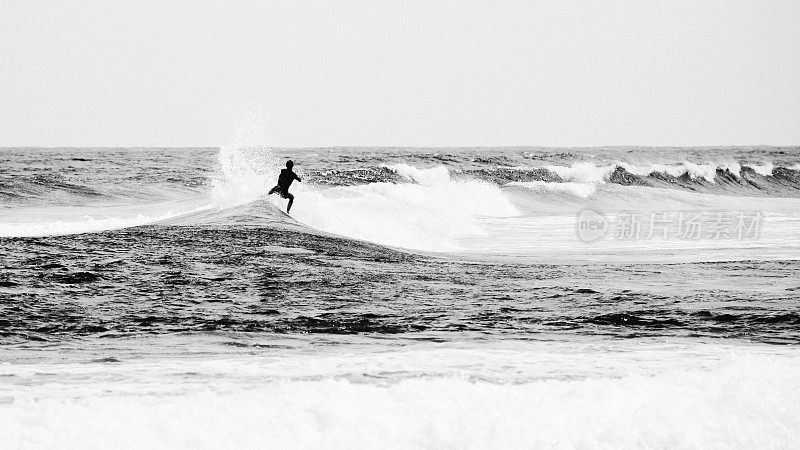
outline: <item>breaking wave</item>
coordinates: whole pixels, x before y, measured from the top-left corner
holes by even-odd
[[[323,189],[298,186],[297,191],[303,198],[303,203],[298,202],[292,211],[294,217],[302,223],[314,228],[354,238],[400,247],[421,250],[445,251],[461,249],[456,240],[461,237],[479,235],[485,232],[475,222],[475,217],[505,217],[517,215],[518,211],[497,185],[478,180],[453,180],[447,168],[440,166],[428,169],[420,169],[404,164],[386,167],[392,172],[406,179],[405,183],[378,182],[355,186],[342,186]]]
[[[474,176],[499,183],[515,182],[580,183],[610,183],[624,185],[634,185],[716,193],[723,193],[727,192],[739,195],[764,196],[784,196],[795,197],[800,195],[800,164],[787,167],[776,167],[771,163],[744,165],[734,162],[719,164],[714,163],[698,164],[687,161],[679,164],[652,164],[636,165],[622,162],[600,166],[590,162],[580,162],[567,166],[549,165],[541,167],[519,167],[487,169],[464,171],[462,176]]]
[[[301,164],[303,182],[294,183],[292,190],[298,196],[289,219],[278,212],[286,207],[285,199],[267,195],[283,163],[273,150],[264,147],[246,147],[240,142],[201,154],[207,161],[194,162],[190,156],[179,156],[175,167],[161,167],[168,158],[150,155],[143,166],[124,174],[125,166],[99,167],[111,175],[93,178],[71,164],[94,164],[90,158],[70,159],[68,170],[53,167],[42,173],[23,172],[0,175],[0,236],[36,236],[93,232],[152,224],[175,225],[230,225],[270,226],[276,222],[297,223],[309,229],[408,249],[438,251],[464,251],[461,239],[492,234],[483,223],[487,220],[546,214],[572,215],[577,206],[632,209],[656,206],[660,208],[727,208],[750,197],[800,197],[800,164],[720,162],[643,163],[576,161],[569,164],[509,165],[515,161],[503,155],[470,158],[457,155],[391,154],[370,157],[340,156],[346,160],[341,166]]]

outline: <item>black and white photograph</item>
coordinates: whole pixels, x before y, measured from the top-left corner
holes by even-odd
[[[787,449],[800,447],[800,2],[793,0],[195,0],[0,0],[0,449]]]

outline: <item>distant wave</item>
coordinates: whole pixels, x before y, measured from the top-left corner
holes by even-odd
[[[532,188],[542,188],[542,183],[608,183],[688,190],[688,191],[757,196],[782,196],[795,197],[800,195],[800,164],[783,167],[769,163],[746,165],[734,162],[701,164],[686,161],[678,164],[662,164],[658,163],[637,165],[623,162],[604,165],[599,165],[589,162],[578,162],[568,166],[546,165],[539,167],[508,167],[498,166],[470,169],[449,168],[444,165],[434,166],[448,171],[454,180],[478,179],[500,185],[530,183]],[[312,173],[310,179],[315,183],[332,186],[350,186],[374,183],[392,183],[419,182],[399,168],[400,164],[347,170],[335,170]],[[580,188],[582,193],[590,192],[590,187],[576,188],[574,184],[557,189],[570,192]]]
[[[672,165],[658,164],[638,165],[619,163],[599,166],[589,162],[581,162],[568,166],[520,167],[468,170],[462,172],[457,176],[466,177],[475,177],[500,184],[517,183],[608,183],[688,190],[688,191],[758,196],[780,196],[795,197],[800,195],[800,164],[789,167],[776,167],[770,163],[749,166],[736,163],[717,164],[713,163],[699,164],[688,162]]]

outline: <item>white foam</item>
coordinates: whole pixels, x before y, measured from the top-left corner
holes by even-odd
[[[498,186],[486,182],[470,180],[452,180],[446,168],[441,166],[428,169],[420,169],[403,164],[388,167],[417,183],[373,183],[365,185],[328,188],[315,188],[304,185],[298,186],[292,216],[302,223],[317,229],[372,242],[417,250],[448,251],[461,249],[456,240],[461,237],[485,233],[475,218],[482,217],[504,217],[516,215],[518,211],[503,194]]]
[[[687,172],[686,168],[680,165],[673,166],[662,164],[634,165],[628,163],[620,162],[619,166],[624,168],[629,173],[639,176],[647,176],[653,173],[665,173],[675,177],[680,176]]]
[[[575,163],[568,167],[567,166],[549,165],[544,168],[557,174],[566,181],[581,182],[590,182],[601,183],[605,181],[615,169],[617,165],[599,166],[589,162]]]
[[[766,162],[760,165],[754,164],[750,166],[755,172],[763,176],[772,176],[774,168],[774,164],[771,162]]]
[[[682,164],[687,170],[687,172],[692,179],[702,178],[711,183],[715,183],[717,165],[709,163],[707,164],[697,164],[687,161]]]
[[[293,448],[540,448],[791,448],[800,438],[800,360],[796,349],[779,346],[666,345],[659,349],[633,342],[611,343],[599,341],[594,350],[579,343],[545,342],[512,350],[481,348],[470,350],[423,348],[413,351],[390,349],[370,353],[360,346],[333,354],[295,353],[264,361],[253,355],[238,359],[182,358],[146,366],[140,354],[131,362],[96,364],[3,365],[4,372],[15,373],[0,384],[0,429],[6,446],[13,448],[181,448],[262,447]],[[538,377],[510,382],[495,381],[493,375],[541,373]],[[272,375],[287,370],[293,375]],[[43,372],[50,376],[37,382]]]
[[[551,192],[564,193],[581,198],[588,198],[597,192],[597,184],[586,182],[582,183],[572,182],[555,182],[531,181],[529,182],[510,182],[506,186],[518,186],[536,192],[542,192],[549,193]]]
[[[741,173],[741,165],[737,162],[733,161],[729,161],[719,165],[718,167],[723,170],[727,170],[737,177],[739,177]]]
[[[420,169],[403,163],[392,165],[383,165],[387,168],[411,181],[413,181],[425,186],[443,185],[451,182],[451,178],[448,169],[444,166],[437,166],[432,168]]]
[[[711,162],[702,164],[695,163],[688,161],[684,161],[683,163],[674,165],[658,164],[635,165],[623,162],[617,164],[630,173],[640,176],[647,176],[653,173],[665,173],[674,177],[679,177],[688,174],[691,179],[703,179],[711,183],[715,183],[716,173],[717,169],[729,170],[734,176],[740,176],[741,167],[739,163],[732,161],[721,163],[715,163]]]

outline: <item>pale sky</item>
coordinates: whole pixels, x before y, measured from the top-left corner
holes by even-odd
[[[751,0],[603,1],[228,1],[56,1],[0,0],[0,146],[213,146],[227,143],[240,117],[254,114],[266,118],[270,146],[398,145],[413,146],[539,145],[546,146],[800,144],[800,1]]]

